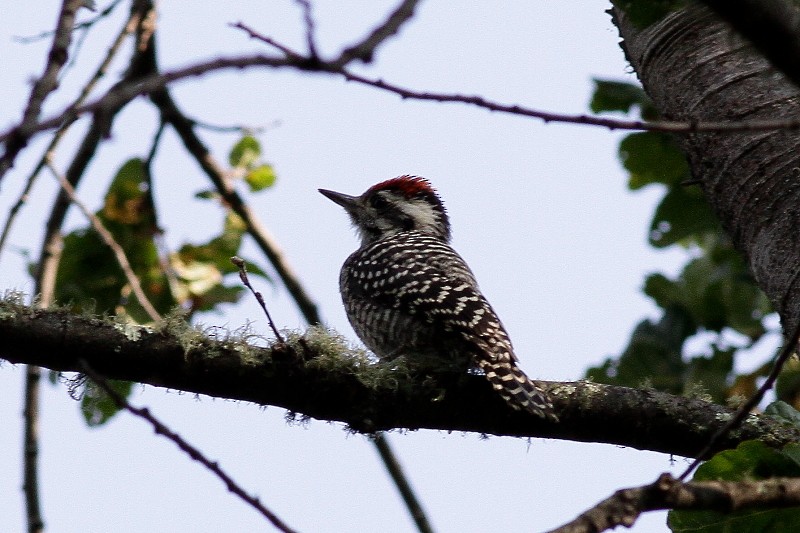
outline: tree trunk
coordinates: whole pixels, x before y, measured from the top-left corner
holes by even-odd
[[[648,93],[665,119],[683,121],[743,121],[798,117],[798,89],[746,40],[707,8],[694,4],[685,9],[670,13],[648,28],[638,29],[618,8],[611,11],[623,39],[622,47]],[[800,315],[797,299],[800,292],[800,241],[797,228],[800,211],[800,132],[793,130],[684,134],[678,140],[687,155],[693,174],[738,250],[743,253],[756,280],[781,316],[785,332],[795,331]]]

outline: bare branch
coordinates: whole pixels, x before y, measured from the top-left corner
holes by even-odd
[[[376,48],[388,38],[395,34],[400,30],[401,26],[413,17],[416,8],[420,0],[404,0],[389,16],[381,25],[377,27],[364,39],[360,42],[343,50],[339,57],[331,62],[332,65],[341,69],[355,59],[368,63],[372,61]]]
[[[319,57],[318,54],[314,36],[315,28],[312,12],[312,6],[310,0],[296,0],[296,3],[300,6],[303,11],[304,21],[306,33],[306,39],[309,57],[315,59]]]
[[[37,177],[46,164],[47,158],[53,158],[57,146],[72,124],[77,120],[77,116],[66,120],[62,126],[56,131],[47,148],[34,169],[29,175],[26,181],[26,185],[15,203],[9,211],[0,236],[0,254],[1,254],[8,236],[19,211],[26,203],[34,185]],[[107,74],[107,70],[113,59],[119,51],[126,37],[134,31],[139,19],[139,13],[132,12],[128,20],[123,26],[112,44],[109,48],[103,60],[89,80],[84,86],[79,95],[70,107],[76,107],[85,101],[100,79]]]
[[[138,277],[134,272],[128,259],[123,249],[116,241],[111,233],[105,227],[97,216],[89,210],[77,196],[74,189],[67,179],[57,171],[49,160],[47,166],[57,180],[72,203],[78,207],[89,221],[104,243],[111,249],[118,264],[122,270],[131,288],[139,303],[154,323],[162,318],[144,292]]]
[[[34,84],[25,110],[21,122],[12,129],[5,147],[5,151],[0,160],[0,179],[12,167],[17,155],[27,144],[30,138],[36,131],[35,127],[45,99],[58,87],[58,75],[68,58],[68,50],[71,42],[74,23],[77,10],[84,5],[84,0],[64,0],[58,19],[56,29],[43,73]]]
[[[274,120],[268,124],[260,125],[236,124],[227,125],[215,124],[195,118],[187,117],[196,127],[213,132],[222,133],[238,133],[255,135],[264,133],[270,130],[280,127],[281,120]]]
[[[582,514],[572,521],[551,531],[550,533],[599,533],[620,525],[631,527],[643,512],[667,509],[684,510],[710,510],[728,513],[745,509],[790,507],[800,505],[800,478],[777,478],[755,481],[706,481],[682,483],[665,472],[654,484],[619,490],[613,495]]]
[[[242,282],[252,293],[260,305],[265,314],[269,324],[278,342],[282,343],[285,342],[282,336],[278,330],[267,308],[262,294],[253,287],[249,280],[246,267],[246,262],[238,256],[233,256],[230,260],[239,270],[239,275]]]
[[[73,30],[81,30],[89,28],[101,20],[109,16],[121,2],[121,0],[115,0],[102,11],[90,19],[75,25]],[[49,37],[55,33],[51,30],[36,35],[28,36],[17,36],[12,39],[17,42],[24,44],[32,43]],[[91,11],[95,11],[94,6],[90,6],[94,2],[84,0],[83,7],[85,7]]]
[[[220,467],[218,463],[210,460],[199,450],[156,418],[147,408],[138,408],[133,406],[112,387],[105,378],[96,372],[83,360],[78,361],[82,372],[94,381],[112,400],[120,409],[124,409],[136,416],[143,419],[152,426],[156,434],[162,435],[173,442],[176,446],[193,460],[198,462],[215,475],[224,483],[227,489],[260,513],[279,530],[285,533],[296,533],[262,504],[258,497],[252,496],[245,491],[235,480]]]
[[[752,43],[769,61],[772,65],[784,73],[796,86],[800,87],[800,10],[796,4],[782,0],[775,0],[767,2],[760,0],[701,0],[701,2],[710,8]]]
[[[230,24],[231,27],[244,31],[252,39],[258,40],[275,48],[283,53],[288,59],[296,61],[301,61],[305,58],[300,53],[295,51],[270,37],[262,34],[249,27],[239,20],[239,22]]]
[[[71,116],[94,113],[104,117],[120,108],[139,95],[151,93],[181,79],[201,76],[210,72],[229,69],[243,69],[257,66],[273,68],[291,68],[299,70],[341,75],[346,79],[398,94],[401,98],[467,104],[492,111],[536,118],[548,123],[563,123],[604,127],[613,130],[628,130],[657,131],[680,134],[704,132],[730,132],[791,130],[800,128],[800,118],[740,121],[703,121],[691,122],[623,120],[597,116],[560,114],[514,105],[496,103],[479,96],[414,91],[378,79],[374,80],[338,68],[333,64],[311,60],[301,56],[294,56],[281,58],[262,55],[235,57],[222,57],[164,73],[151,75],[135,81],[118,85],[101,98],[42,120],[26,130],[30,134],[58,127]],[[10,143],[15,137],[16,130],[12,128],[0,134],[0,142]]]
[[[41,512],[39,493],[38,459],[39,453],[39,397],[41,374],[41,368],[34,365],[26,365],[24,408],[23,413],[24,422],[23,473],[23,490],[25,497],[25,503],[28,533],[41,533],[44,529],[44,523]]]
[[[377,432],[372,439],[377,450],[392,479],[397,487],[400,494],[414,521],[418,531],[421,533],[433,533],[433,530],[423,508],[406,477],[404,472],[389,443],[384,432]]]
[[[62,188],[58,194],[51,209],[45,228],[45,234],[38,263],[36,295],[42,293],[43,284],[47,276],[51,277],[50,283],[54,284],[57,265],[56,252],[60,253],[61,239],[60,231],[69,206],[71,202]],[[120,108],[115,108],[103,111],[98,110],[84,136],[65,174],[66,179],[74,189],[80,181],[87,166],[94,155],[111,121]],[[141,2],[133,2],[131,9],[132,17],[128,22],[138,28],[145,17],[149,7]],[[63,114],[63,121],[72,120],[80,115],[71,105]],[[124,78],[117,86],[131,83],[137,74],[134,69],[129,69]],[[131,62],[135,63],[139,51],[135,51]]]

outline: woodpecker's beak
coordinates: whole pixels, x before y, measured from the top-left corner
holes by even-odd
[[[359,197],[347,195],[342,193],[323,189],[319,189],[319,192],[332,201],[341,206],[349,213],[353,213],[360,208]]]

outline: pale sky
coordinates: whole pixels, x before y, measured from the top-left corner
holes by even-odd
[[[265,69],[213,74],[172,87],[177,101],[191,117],[218,124],[278,125],[258,136],[279,177],[275,188],[249,198],[317,303],[327,324],[355,341],[340,302],[337,283],[340,265],[358,244],[344,212],[316,192],[320,187],[356,194],[378,181],[403,174],[425,175],[439,189],[452,220],[455,248],[465,257],[510,334],[523,368],[532,378],[578,380],[586,368],[623,349],[636,322],[657,312],[640,291],[644,275],[655,270],[673,274],[683,256],[679,251],[655,252],[646,245],[647,228],[660,190],[629,193],[615,151],[622,134],[593,127],[551,124],[455,104],[403,101],[393,95],[326,76]],[[509,1],[491,5],[428,1],[361,73],[419,90],[457,92],[554,112],[587,113],[593,77],[632,79],[604,2],[565,0],[558,2]],[[412,524],[372,445],[361,435],[348,434],[341,425],[315,420],[304,426],[287,424],[282,410],[139,386],[130,401],[144,406],[213,459],[290,526],[302,532],[414,531]],[[64,386],[43,385],[41,444],[42,500],[47,532],[272,531],[272,526],[142,421],[123,412],[103,428],[88,430]],[[662,472],[683,469],[683,459],[607,445],[419,431],[388,436],[438,532],[539,531],[561,525],[619,488],[650,483]],[[304,48],[302,18],[293,1],[162,2],[157,43],[163,69],[215,57],[267,50],[227,24],[240,21],[295,48]],[[192,199],[209,184],[169,131],[160,149],[155,176],[162,227],[171,246],[204,241],[221,227],[223,214],[215,204]],[[40,73],[49,41],[23,45],[12,39],[51,29],[60,2],[18,3],[0,19],[0,129],[19,119],[32,78]],[[23,366],[0,364],[0,531],[21,531],[26,526],[21,485]],[[154,108],[141,100],[125,109],[81,184],[80,197],[96,210],[111,176],[127,157],[145,154],[156,126]],[[38,253],[44,217],[56,189],[51,177],[44,173],[0,258],[0,289],[32,290],[20,250]],[[365,35],[397,2],[317,1],[314,9],[321,51],[331,55]],[[46,114],[59,110],[95,66],[126,14],[127,3],[89,35],[78,64],[46,107]],[[3,219],[48,138],[40,135],[20,157],[0,188],[0,215]],[[256,302],[246,297],[242,304],[199,318],[203,323],[235,329],[249,322],[266,335],[268,329]],[[283,291],[256,278],[280,327],[299,328],[304,323]],[[200,131],[218,158],[224,161],[237,136]],[[667,531],[663,513],[644,516],[632,532]],[[64,168],[86,123],[81,122],[58,152],[57,163]],[[77,210],[69,216],[69,229],[86,225]],[[105,86],[117,80],[125,61],[114,65]],[[241,255],[266,263],[250,243]]]

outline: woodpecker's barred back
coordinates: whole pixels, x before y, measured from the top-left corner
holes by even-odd
[[[391,359],[404,354],[414,360],[480,367],[493,387],[510,406],[557,422],[550,398],[519,369],[510,339],[496,314],[481,292],[469,267],[450,245],[450,224],[442,202],[427,180],[419,177],[402,176],[375,185],[358,197],[321,189],[321,193],[344,208],[350,216],[361,238],[361,247],[345,261],[340,274],[340,289],[349,321],[360,338],[380,359]]]

